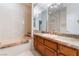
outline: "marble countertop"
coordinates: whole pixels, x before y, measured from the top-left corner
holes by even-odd
[[[61,36],[52,34],[40,33],[34,33],[34,35],[37,35],[42,37],[47,38],[50,40],[57,42],[60,44],[61,44],[74,48],[79,49],[79,39],[68,37]]]

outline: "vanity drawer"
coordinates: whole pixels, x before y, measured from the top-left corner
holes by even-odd
[[[63,45],[59,45],[58,48],[59,48],[58,52],[63,54],[67,56],[76,56],[77,54],[77,50]]]
[[[57,43],[53,42],[49,40],[45,40],[45,45],[52,49],[57,50]]]
[[[52,49],[49,48],[45,46],[45,56],[57,56],[57,52]]]

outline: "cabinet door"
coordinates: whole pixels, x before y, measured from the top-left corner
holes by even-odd
[[[59,45],[59,52],[62,53],[67,56],[76,56],[77,54],[77,50],[63,45]]]
[[[50,48],[56,50],[57,50],[57,43],[47,40],[46,39],[44,44]]]
[[[44,52],[44,45],[42,43],[38,42],[37,49],[41,54],[41,55],[45,55]]]
[[[50,48],[45,47],[45,55],[48,56],[57,56],[57,52],[56,52],[53,50],[51,49],[50,51]]]

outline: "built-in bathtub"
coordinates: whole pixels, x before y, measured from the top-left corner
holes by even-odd
[[[16,56],[23,52],[31,49],[31,43],[25,43],[23,44],[17,45],[12,47],[8,47],[6,48],[0,49],[0,56]],[[30,41],[29,40],[29,42],[30,42]]]

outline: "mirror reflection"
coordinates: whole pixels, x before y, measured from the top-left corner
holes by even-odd
[[[37,11],[35,12],[34,13],[34,23],[35,27],[34,25],[34,30],[36,30],[40,32],[44,32],[42,31],[52,33],[56,32],[61,33],[71,34],[78,35],[79,35],[79,3],[53,3],[51,4],[36,4],[36,6],[34,6],[34,11]]]

